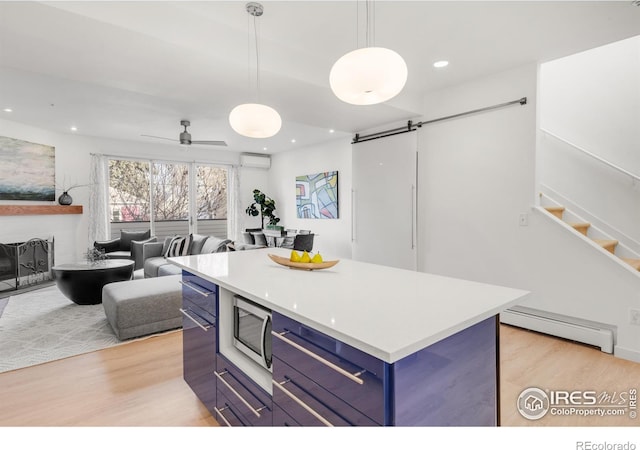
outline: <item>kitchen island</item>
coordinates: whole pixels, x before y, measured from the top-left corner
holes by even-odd
[[[289,250],[267,249],[169,258],[183,270],[185,379],[220,422],[230,425],[460,425],[499,425],[499,340],[498,313],[522,301],[529,295],[526,291],[343,259],[331,269],[316,271],[288,269],[270,260],[267,253],[288,256]],[[238,352],[234,344],[233,296],[240,296],[273,312],[270,346],[273,353],[273,364],[269,371]]]

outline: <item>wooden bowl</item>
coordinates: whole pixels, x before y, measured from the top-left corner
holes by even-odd
[[[268,254],[269,258],[280,265],[288,267],[292,269],[305,270],[319,270],[329,268],[335,266],[340,260],[324,261],[321,263],[311,263],[293,262],[288,258],[275,255],[271,254]]]

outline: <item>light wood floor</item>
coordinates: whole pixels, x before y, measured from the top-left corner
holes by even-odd
[[[218,425],[182,379],[182,332],[176,332],[104,350],[19,370],[0,374],[0,426],[213,426]],[[640,422],[624,417],[546,417],[537,421],[529,421],[520,416],[516,408],[516,399],[523,389],[534,386],[544,389],[590,390],[616,392],[640,387],[640,364],[622,360],[590,347],[508,326],[501,326],[501,417],[503,426],[638,426]]]

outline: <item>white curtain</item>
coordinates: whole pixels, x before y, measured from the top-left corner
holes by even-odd
[[[88,236],[89,246],[93,246],[93,241],[100,241],[109,239],[109,216],[108,193],[109,186],[108,179],[108,160],[104,155],[96,154],[91,154],[90,182],[89,215],[89,225]]]
[[[227,230],[228,240],[236,241],[240,235],[239,225],[240,227],[240,218],[239,213],[240,203],[239,198],[240,192],[239,185],[240,187],[239,172],[238,167],[234,165],[229,168],[229,184],[228,182],[229,189],[227,215]]]

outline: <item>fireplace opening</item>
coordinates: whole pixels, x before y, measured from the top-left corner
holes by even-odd
[[[54,242],[53,237],[49,240],[34,238],[25,242],[15,243],[0,243],[0,295],[50,284],[53,282],[52,268],[54,264]]]

